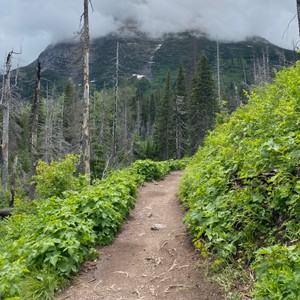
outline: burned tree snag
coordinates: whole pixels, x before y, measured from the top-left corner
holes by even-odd
[[[40,102],[41,80],[41,64],[39,60],[37,61],[36,74],[35,93],[32,107],[32,111],[31,132],[31,157],[30,172],[31,180],[34,175],[36,175],[36,168],[38,160],[38,153],[37,149],[38,143],[38,132],[39,118]],[[30,187],[30,198],[34,200],[36,186],[33,182]]]
[[[300,0],[297,0],[297,10],[298,20],[299,34],[299,38],[300,36]]]
[[[84,0],[84,9],[83,18],[84,22],[83,29],[81,36],[83,47],[83,106],[83,110],[82,133],[82,141],[80,157],[80,162],[81,164],[80,169],[90,178],[90,144],[89,121],[89,108],[90,104],[89,97],[89,38],[89,14],[88,10],[89,6],[89,0]]]
[[[3,113],[3,118],[2,141],[2,146],[1,144],[2,150],[2,189],[5,190],[7,189],[8,173],[8,164],[9,148],[8,150],[9,142],[9,123],[10,109],[11,95],[10,84],[11,68],[12,56],[14,52],[10,51],[8,54],[5,66],[5,71],[3,85],[1,101]]]
[[[13,207],[15,198],[16,185],[17,171],[18,157],[19,156],[15,155],[13,163],[12,172],[11,176],[10,189],[11,193],[9,203],[9,207]]]
[[[118,93],[119,73],[119,42],[117,42],[116,59],[116,67],[115,80],[114,99],[114,104],[113,119],[112,138],[112,148],[111,150],[113,163],[114,167],[117,163],[117,123],[118,103]]]

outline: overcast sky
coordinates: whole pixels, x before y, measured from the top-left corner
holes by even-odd
[[[135,20],[138,24],[139,28],[154,36],[167,32],[177,32],[189,29],[199,29],[206,32],[213,38],[217,37],[221,40],[234,41],[241,40],[254,35],[259,35],[280,46],[291,49],[298,41],[298,26],[296,18],[289,24],[296,14],[296,0],[92,0],[95,11],[90,14],[90,30],[93,37],[102,36],[117,29],[127,20]],[[79,21],[83,8],[83,0],[0,0],[0,68],[4,65],[6,54],[12,49],[18,51],[22,43],[21,65],[25,65],[35,60],[38,56],[49,44],[66,39],[73,39],[79,28]],[[288,26],[288,32],[284,33]]]

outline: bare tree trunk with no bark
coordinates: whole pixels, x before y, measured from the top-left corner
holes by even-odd
[[[116,67],[115,82],[114,101],[113,121],[112,140],[112,162],[115,167],[117,163],[117,123],[118,103],[118,91],[119,71],[119,42],[117,42],[116,59]]]
[[[300,36],[300,0],[297,0],[297,11],[298,19],[299,33],[299,38]]]
[[[14,205],[15,197],[16,185],[17,171],[18,157],[16,154],[13,161],[12,173],[11,178],[11,186],[10,188],[11,194],[9,202],[9,207],[13,207]]]
[[[82,166],[81,168],[84,173],[90,178],[90,144],[89,121],[89,105],[90,107],[89,98],[89,11],[88,13],[89,0],[84,0],[84,11],[83,16],[84,22],[82,35],[83,49],[83,89],[84,87],[83,96],[84,99],[83,108],[82,136],[81,162]]]
[[[32,110],[31,134],[31,155],[30,174],[31,180],[34,175],[36,175],[36,168],[38,160],[38,154],[37,150],[38,142],[38,133],[39,117],[40,97],[41,83],[40,85],[41,75],[41,64],[38,59],[37,63],[36,76],[35,95]],[[33,182],[30,187],[30,198],[34,200],[35,194],[35,190],[36,186]]]
[[[13,52],[11,50],[8,54],[5,66],[5,73],[4,77],[3,86],[2,97],[1,102],[3,110],[3,117],[2,140],[2,189],[5,190],[7,189],[8,173],[8,162],[9,148],[8,150],[9,142],[9,127],[10,105],[11,99],[10,84],[11,64]]]

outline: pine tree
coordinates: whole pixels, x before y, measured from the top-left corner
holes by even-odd
[[[188,139],[187,124],[187,115],[188,109],[187,105],[186,86],[184,67],[182,63],[180,63],[177,76],[176,87],[175,103],[174,114],[175,136],[175,157],[178,159],[182,158],[187,152],[187,143]]]
[[[205,55],[200,58],[197,68],[196,72],[192,81],[191,99],[190,108],[189,120],[190,128],[190,154],[194,154],[199,146],[201,145],[206,134],[209,129],[211,129],[214,123],[215,115],[218,110],[218,106],[217,97],[215,90],[215,84],[213,79],[212,74],[211,68]]]
[[[155,136],[155,141],[157,149],[158,155],[159,160],[168,160],[170,157],[170,143],[171,121],[171,115],[172,117],[171,108],[171,82],[170,73],[167,73],[166,84],[163,95],[158,106],[158,110],[156,123]]]

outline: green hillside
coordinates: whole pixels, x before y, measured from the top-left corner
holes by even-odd
[[[300,197],[299,161],[300,157],[300,131],[299,127],[300,113],[300,63],[277,74],[274,83],[254,89],[249,98],[249,104],[233,113],[229,121],[217,126],[206,139],[204,147],[200,148],[186,172],[181,188],[181,200],[189,209],[185,221],[188,226],[195,245],[205,255],[209,252],[214,258],[214,267],[224,267],[232,263],[244,268],[250,267],[256,272],[252,299],[299,299],[300,295],[299,283],[300,251],[299,235],[300,217],[299,205]]]

